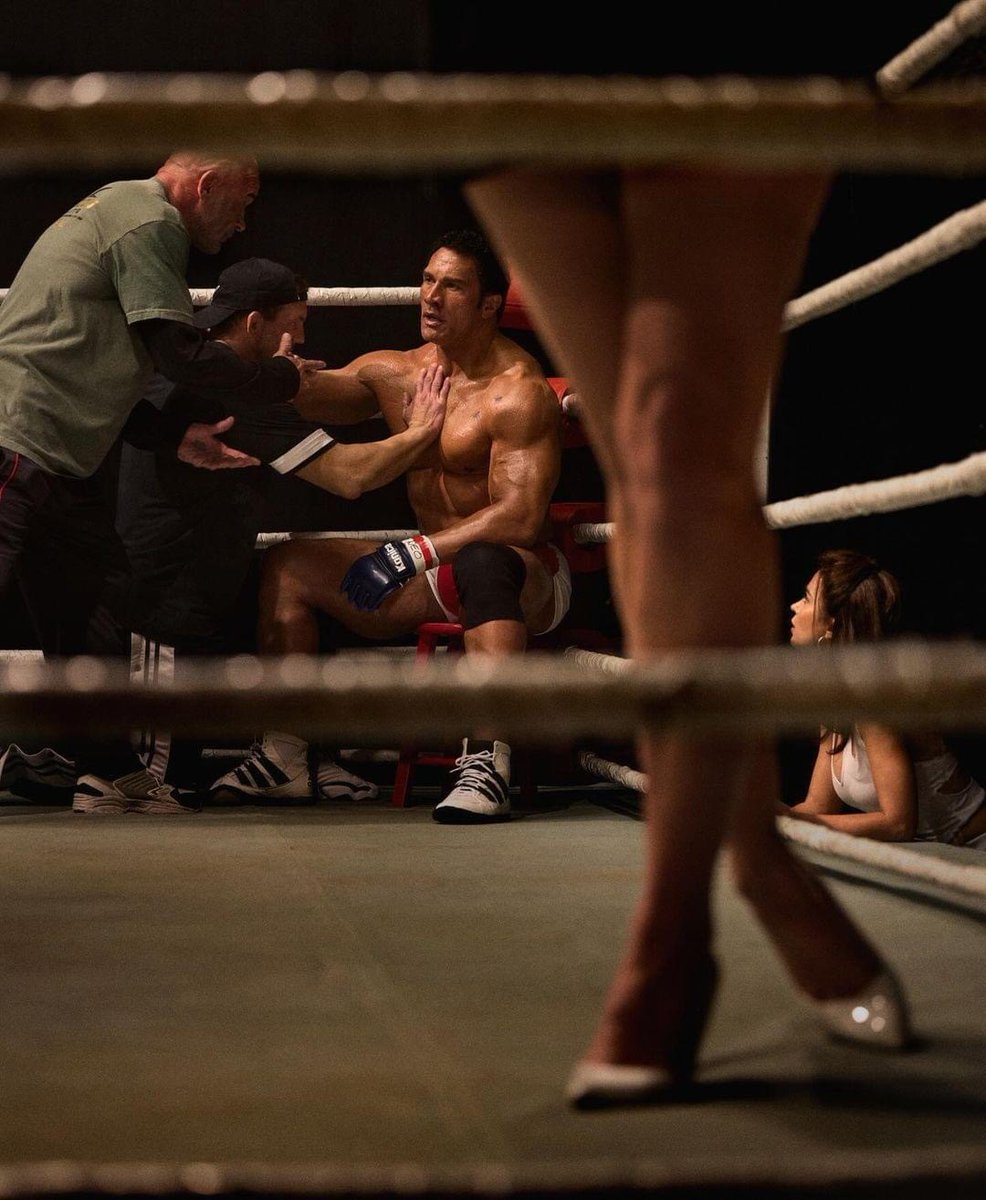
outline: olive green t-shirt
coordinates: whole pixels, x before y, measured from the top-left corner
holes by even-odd
[[[53,473],[85,478],[92,474],[111,448],[132,409],[142,395],[154,367],[133,323],[158,317],[191,324],[193,310],[185,276],[190,240],[178,212],[167,200],[162,184],[151,179],[112,183],[94,192],[48,228],[29,252],[0,308],[0,445],[19,452]]]

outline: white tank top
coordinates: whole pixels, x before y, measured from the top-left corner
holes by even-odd
[[[950,842],[986,799],[986,790],[973,778],[961,791],[945,793],[940,790],[958,769],[958,762],[950,751],[932,758],[913,762],[914,768],[918,807],[915,840]],[[842,754],[842,778],[836,777],[836,755],[831,758],[832,782],[839,799],[855,809],[866,812],[878,811],[880,807],[865,746],[857,734],[846,741]]]

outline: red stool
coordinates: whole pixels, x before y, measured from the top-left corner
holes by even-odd
[[[420,765],[452,767],[459,756],[460,751],[423,750],[413,745],[405,745],[400,750],[391,803],[395,807],[408,807],[414,770]],[[423,622],[417,629],[416,662],[423,662],[435,654],[440,643],[445,642],[447,653],[460,654],[464,649],[464,630],[461,624],[453,622]],[[530,802],[536,793],[530,759],[527,754],[519,754],[513,757],[520,783],[521,797],[526,802]]]

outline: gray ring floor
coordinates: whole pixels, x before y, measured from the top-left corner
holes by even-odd
[[[983,916],[837,878],[831,884],[905,980],[923,1045],[913,1053],[884,1056],[828,1042],[796,999],[762,934],[723,878],[716,881],[717,947],[724,978],[702,1056],[701,1083],[690,1103],[608,1113],[572,1113],[562,1100],[565,1079],[588,1039],[619,950],[641,876],[642,824],[599,805],[591,788],[557,808],[492,827],[448,827],[432,822],[429,805],[394,811],[385,804],[215,808],[190,817],[95,817],[8,801],[0,804],[0,900],[3,973],[0,982],[0,1196],[30,1193],[48,1164],[216,1165],[209,1191],[249,1178],[261,1190],[363,1190],[385,1179],[395,1192],[448,1188],[489,1190],[710,1187],[751,1180],[761,1195],[810,1185],[869,1184],[871,1190],[929,1177],[940,1196],[953,1186],[986,1189],[986,982]],[[81,1178],[63,1166],[48,1185]]]

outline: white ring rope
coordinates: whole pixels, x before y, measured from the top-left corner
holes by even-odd
[[[765,506],[764,515],[769,528],[779,529],[895,511],[965,497],[982,496],[986,491],[986,450],[969,456],[964,460],[901,476],[859,484],[848,485],[810,496],[789,499]]]
[[[565,657],[579,666],[589,670],[601,670],[616,675],[625,674],[632,664],[630,660],[617,654],[592,651],[579,647],[567,647],[564,651]]]
[[[398,306],[417,305],[420,299],[420,290],[419,286],[407,287],[320,287],[308,288],[307,302],[310,307],[340,306],[347,307]],[[190,288],[190,293],[193,305],[206,305],[212,300],[214,288]],[[0,292],[1,297],[6,292]]]
[[[871,866],[882,867],[902,876],[978,897],[986,897],[986,864],[952,862],[924,855],[899,845],[858,837],[820,825],[781,815],[777,819],[778,828],[786,839],[810,850]],[[646,793],[648,786],[647,776],[641,772],[586,751],[579,754],[579,763],[589,774],[642,794]]]
[[[903,92],[942,61],[962,43],[983,33],[986,28],[986,0],[966,0],[958,4],[942,19],[877,71],[876,82],[884,96],[893,97]]]
[[[986,201],[954,214],[911,241],[856,269],[789,302],[784,310],[783,329],[791,330],[885,289],[896,283],[948,258],[973,247],[986,238]]]
[[[986,205],[986,201],[954,214],[911,241],[864,265],[789,302],[784,311],[783,329],[791,330],[875,294],[927,268],[973,247],[986,238]],[[307,300],[310,307],[335,307],[410,306],[420,303],[419,286],[309,287]],[[189,288],[192,303],[197,306],[208,305],[214,293],[213,288]],[[9,288],[1,288],[0,301],[7,296]]]
[[[8,174],[61,166],[100,168],[162,160],[194,130],[198,141],[225,153],[257,155],[264,169],[362,172],[390,175],[448,170],[461,172],[512,163],[566,166],[650,165],[680,160],[763,166],[969,174],[986,168],[986,92],[974,79],[939,83],[887,100],[864,82],[821,77],[782,80],[749,78],[434,75],[406,72],[378,75],[292,71],[251,76],[228,74],[102,74],[7,81],[0,91],[0,171]]]
[[[924,855],[896,844],[858,837],[824,826],[779,815],[778,826],[785,838],[808,849],[874,866],[885,867],[907,876],[971,895],[986,896],[986,865],[953,862]]]
[[[784,311],[783,328],[788,331],[875,294],[927,268],[973,247],[986,238],[986,205],[986,201],[954,214],[911,241],[864,265],[789,302]],[[420,303],[419,286],[309,287],[307,300],[310,307],[334,307],[411,306]],[[197,306],[208,305],[214,293],[213,288],[189,288],[192,303]],[[575,396],[565,396],[566,411],[576,412]],[[0,301],[7,296],[9,288],[1,288]]]
[[[645,774],[628,766],[601,757],[589,751],[581,751],[579,755],[579,763],[588,773],[622,787],[645,794],[649,785]]]
[[[728,733],[767,730],[773,733],[815,731],[820,724],[879,719],[905,730],[934,727],[958,731],[986,728],[986,647],[974,642],[899,642],[837,647],[825,655],[783,647],[682,651],[647,662],[631,662],[623,671],[589,671],[562,655],[535,651],[505,659],[471,655],[419,663],[301,655],[266,659],[242,656],[228,660],[188,661],[179,680],[151,687],[133,685],[123,663],[91,658],[0,664],[0,741],[38,735],[59,737],[83,728],[93,736],[134,727],[167,727],[176,733],[239,734],[260,728],[289,728],[300,736],[379,740],[382,729],[399,742],[493,727],[504,740],[531,743],[586,737],[628,737],[645,728],[690,728]]]
[[[768,527],[777,530],[902,510],[965,497],[976,497],[986,494],[986,451],[980,451],[956,463],[944,464],[918,472],[859,484],[847,485],[827,491],[777,502],[766,506],[762,510]],[[573,526],[573,538],[581,544],[607,543],[612,537],[615,527],[613,522],[577,524]]]
[[[326,540],[340,539],[349,540],[364,540],[377,542],[400,541],[417,535],[420,531],[405,529],[341,531],[275,531],[258,533],[255,545],[255,549],[263,549],[289,541]]]
[[[307,302],[310,307],[324,307],[335,306],[348,307],[401,306],[418,305],[420,298],[420,288],[416,286],[362,287],[319,287],[308,288]],[[215,288],[189,288],[192,305],[202,306],[211,302]],[[7,297],[10,288],[0,288],[0,302]]]

